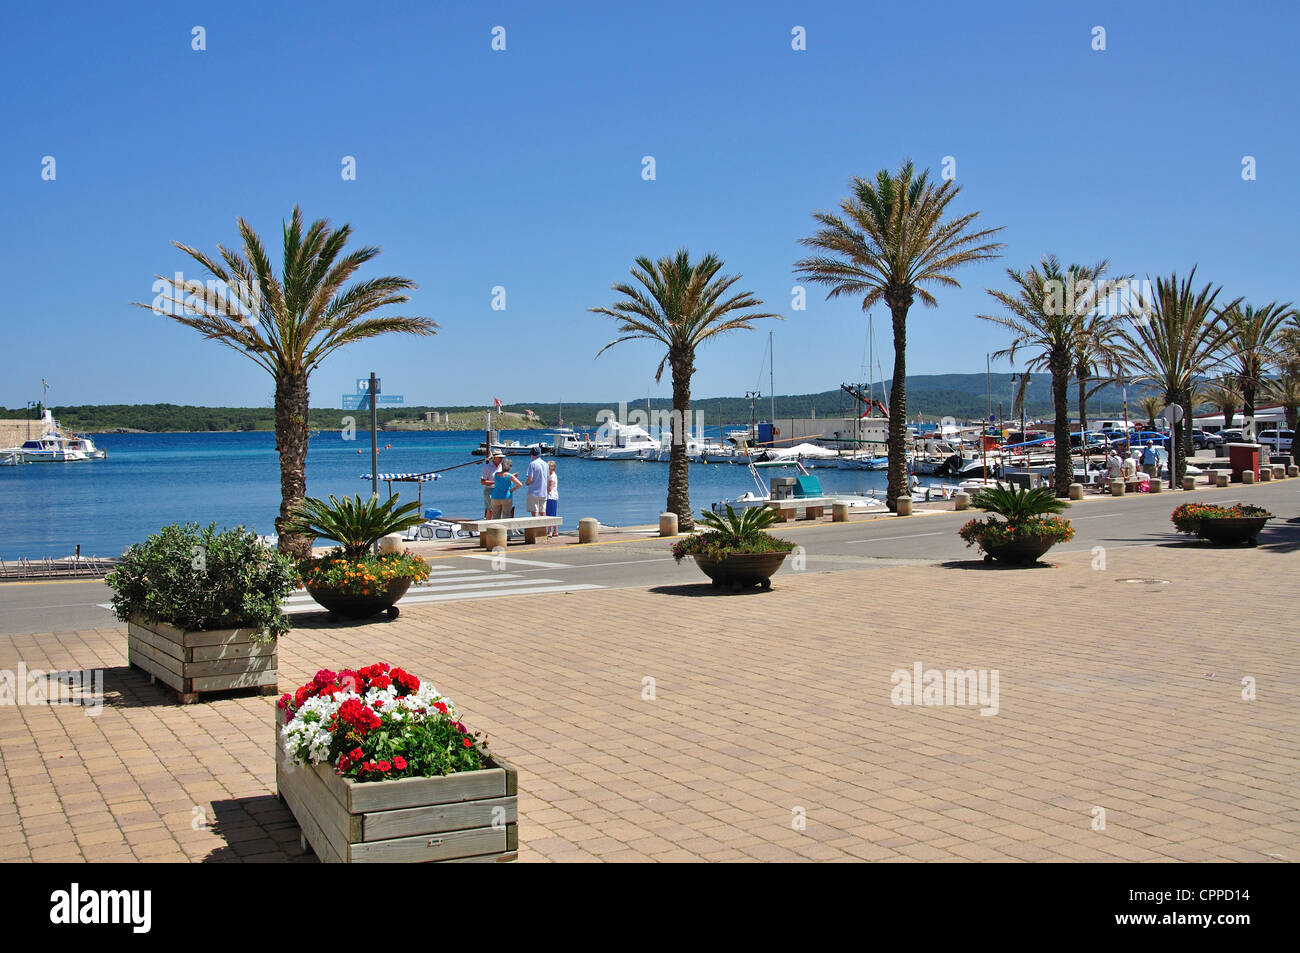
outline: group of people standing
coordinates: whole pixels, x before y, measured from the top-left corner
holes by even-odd
[[[1129,483],[1145,478],[1146,480],[1158,478],[1167,461],[1167,453],[1155,444],[1151,444],[1140,450],[1135,447],[1122,457],[1114,447],[1110,449],[1106,459],[1105,476],[1107,480],[1120,480]]]
[[[527,514],[533,516],[558,516],[558,480],[555,461],[542,461],[540,450],[533,447],[529,464],[522,481],[512,471],[512,462],[499,450],[494,451],[480,469],[480,474],[486,519],[511,518],[514,514],[513,492],[526,486]],[[559,537],[559,527],[547,527],[547,538]]]

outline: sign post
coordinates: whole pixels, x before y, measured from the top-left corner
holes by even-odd
[[[1170,489],[1179,489],[1180,485],[1176,477],[1177,431],[1177,424],[1183,420],[1183,407],[1176,402],[1168,405],[1164,410],[1164,414],[1170,425],[1170,450],[1169,455]]]
[[[377,435],[377,402],[380,386],[380,381],[372,371],[369,377],[368,386],[371,422],[372,496],[378,497],[378,458]]]

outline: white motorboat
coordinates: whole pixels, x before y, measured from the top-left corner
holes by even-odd
[[[40,423],[45,432],[40,438],[26,441],[18,446],[0,449],[0,465],[18,465],[28,463],[69,462],[80,462],[106,458],[106,451],[97,448],[90,437],[76,435],[64,436],[59,430],[57,423],[47,408]]]
[[[591,450],[585,455],[591,460],[633,460],[644,459],[642,452],[647,450],[657,454],[660,444],[648,431],[638,426],[621,424],[611,418],[597,429]]]
[[[788,448],[770,448],[760,451],[753,460],[753,465],[759,467],[784,467],[791,466],[818,467],[836,467],[839,456],[836,451],[808,443],[802,443]]]
[[[554,454],[558,456],[578,456],[592,449],[593,443],[588,435],[575,432],[566,428],[547,435],[553,438]]]
[[[888,456],[883,456],[851,454],[838,457],[836,464],[837,468],[844,470],[885,470],[888,466]]]

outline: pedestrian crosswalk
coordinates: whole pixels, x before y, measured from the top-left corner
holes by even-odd
[[[486,569],[458,569],[434,565],[431,570],[429,579],[412,586],[398,604],[401,609],[417,605],[514,595],[583,591],[606,588],[596,584],[568,583],[561,580]],[[289,615],[324,611],[305,590],[297,590],[284,602],[284,612]],[[560,568],[563,564],[548,564],[544,568]]]

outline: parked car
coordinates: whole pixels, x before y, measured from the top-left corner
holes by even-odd
[[[1243,431],[1235,429],[1221,431],[1218,435],[1220,439],[1219,446],[1229,443],[1239,443],[1246,442]]]
[[[1257,434],[1257,442],[1262,445],[1270,447],[1277,452],[1288,452],[1292,449],[1294,433],[1292,430],[1285,430],[1269,429],[1261,431]]]
[[[1209,433],[1199,428],[1194,428],[1191,432],[1192,443],[1195,450],[1200,450],[1214,447],[1218,445],[1217,435]]]

